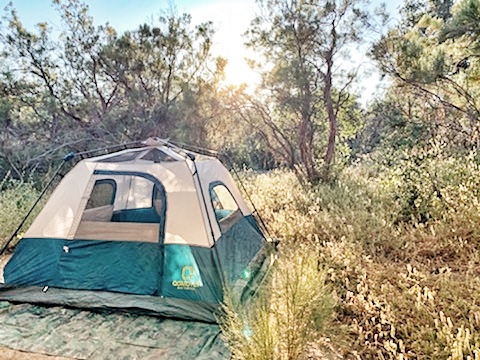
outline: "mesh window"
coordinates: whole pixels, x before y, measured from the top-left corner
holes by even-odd
[[[102,179],[95,182],[93,190],[87,203],[86,208],[87,209],[95,208],[107,205],[112,205],[115,199],[116,185],[115,181],[110,179]]]
[[[243,216],[236,202],[228,189],[222,184],[217,184],[211,188],[210,194],[215,214],[216,219],[219,225],[221,232],[224,233],[230,229],[234,224],[240,220]]]
[[[149,151],[142,157],[142,161],[143,160],[153,161],[155,163],[176,161],[174,158],[157,149],[153,149]]]
[[[163,187],[153,176],[141,173],[104,171],[104,175],[99,171],[99,176],[110,176],[106,179],[100,179],[95,182],[75,233],[74,238],[84,240],[127,241],[137,241],[147,243],[158,243],[163,237],[163,228],[165,220],[166,199]]]

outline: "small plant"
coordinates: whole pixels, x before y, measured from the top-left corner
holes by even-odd
[[[295,251],[284,250],[272,272],[269,284],[251,304],[246,306],[232,303],[231,299],[226,299],[225,308],[226,314],[222,324],[224,336],[231,347],[234,359],[264,360],[273,359],[282,359],[289,360],[306,358],[309,344],[317,339],[331,319],[335,302],[330,287],[326,284],[327,270],[318,267],[318,258],[311,247],[304,247]]]
[[[230,345],[232,353],[232,359],[259,360],[274,360],[276,352],[276,344],[278,336],[276,329],[273,325],[272,318],[269,311],[269,301],[267,293],[262,293],[247,307],[241,304],[234,303],[231,297],[226,296],[224,306],[225,316],[220,319],[223,335],[228,344]]]

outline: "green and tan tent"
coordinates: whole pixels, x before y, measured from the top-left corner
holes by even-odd
[[[148,139],[142,146],[79,161],[64,177],[19,243],[4,270],[5,283],[0,286],[0,300],[54,304],[86,308],[115,308],[155,313],[166,316],[214,322],[227,288],[240,300],[249,296],[268,269],[272,260],[272,246],[265,238],[253,215],[228,171],[217,158],[188,151],[161,139]]]

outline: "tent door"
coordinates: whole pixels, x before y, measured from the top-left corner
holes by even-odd
[[[84,194],[84,209],[74,236],[74,240],[69,246],[73,247],[61,255],[61,263],[65,265],[62,270],[63,276],[70,284],[75,277],[75,282],[89,288],[151,295],[160,293],[163,269],[163,246],[166,207],[166,199],[164,187],[156,178],[149,174],[137,172],[95,170],[93,177],[93,184],[86,189],[88,193]],[[80,281],[79,277],[86,279]]]

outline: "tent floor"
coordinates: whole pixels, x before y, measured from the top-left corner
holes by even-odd
[[[150,316],[105,311],[97,312],[53,306],[47,307],[28,304],[12,304],[8,302],[0,302],[0,359],[39,359],[43,360],[62,359],[186,359],[229,359],[230,353],[222,340],[219,325],[190,321],[182,321]]]

